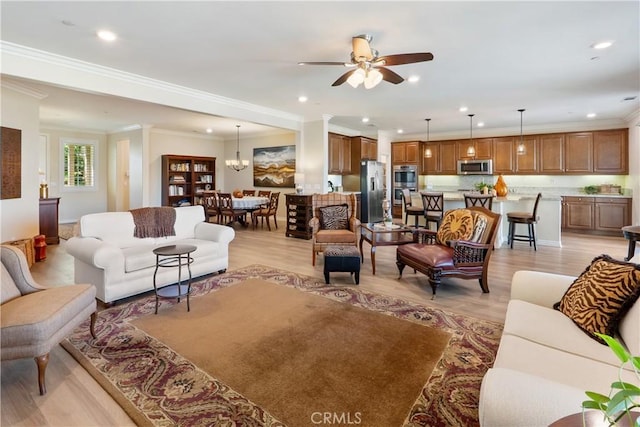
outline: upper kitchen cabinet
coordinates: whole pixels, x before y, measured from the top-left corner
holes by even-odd
[[[520,154],[517,153],[517,149],[521,142],[519,138],[515,138],[514,144],[513,146],[516,153],[515,158],[515,172],[518,174],[534,174],[538,172],[538,136],[532,135],[534,136],[524,136],[522,140],[522,144],[524,147],[524,153]]]
[[[494,173],[511,174],[515,172],[515,156],[514,137],[502,137],[500,138],[493,138],[493,169]]]
[[[538,155],[539,161],[538,170],[540,174],[556,174],[564,172],[564,134],[545,134],[539,136]]]
[[[457,141],[451,140],[452,141],[425,142],[421,143],[419,154],[421,158],[419,174],[424,175],[457,175]],[[427,153],[427,148],[431,157],[426,157]]]
[[[352,171],[352,165],[351,148],[352,142],[350,137],[332,133],[328,133],[329,145],[328,173],[337,175],[344,174],[350,174]]]
[[[377,141],[373,139],[360,136],[355,137],[351,137],[352,141],[351,149],[353,158],[353,154],[357,154],[358,160],[377,160],[378,148]]]
[[[581,174],[593,172],[593,132],[579,132],[577,133],[569,133],[565,134],[564,149],[564,173],[577,173]]]
[[[628,174],[628,129],[618,129],[616,130],[610,130],[594,132],[593,139],[593,172],[600,174]]]
[[[391,144],[392,148],[392,162],[394,165],[399,164],[413,164],[417,165],[419,162],[419,143],[416,141],[409,142],[395,142]]]
[[[482,139],[464,140],[459,140],[457,149],[458,155],[460,160],[479,159],[492,159],[493,149],[493,138],[480,138]],[[473,145],[475,155],[471,155],[469,149]]]

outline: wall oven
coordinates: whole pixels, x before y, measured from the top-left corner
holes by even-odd
[[[402,201],[403,197],[402,190],[406,188],[413,192],[417,190],[418,171],[416,165],[393,165],[393,205],[402,205]]]

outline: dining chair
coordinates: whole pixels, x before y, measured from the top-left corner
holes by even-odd
[[[479,206],[484,207],[487,209],[491,210],[492,208],[493,195],[474,194],[470,194],[464,193],[465,207]]]
[[[247,226],[246,219],[247,211],[243,209],[233,209],[233,201],[231,193],[218,193],[218,202],[219,214],[222,222],[218,222],[230,225],[235,221],[237,221],[246,227]]]
[[[269,190],[259,190],[258,193],[258,197],[265,197],[269,198],[271,193],[271,191]]]
[[[280,192],[275,192],[270,195],[270,201],[268,205],[257,210],[252,213],[252,221],[253,229],[256,228],[259,216],[261,219],[261,227],[264,228],[264,220],[266,217],[267,226],[269,231],[271,231],[269,217],[273,216],[276,229],[278,228],[277,223],[276,215],[279,203]]]
[[[220,223],[220,211],[218,205],[218,197],[216,191],[205,191],[201,199],[201,202],[204,207],[205,211],[205,221],[210,222],[212,218],[215,218],[215,222]]]
[[[424,209],[421,207],[412,205],[410,190],[405,188],[406,189],[402,189],[404,209],[405,209],[405,224],[408,224],[408,219],[409,215],[413,215],[415,219],[414,224],[415,228],[418,228],[418,223],[419,217],[424,215]]]
[[[528,242],[530,247],[531,247],[533,243],[534,251],[537,251],[536,242],[535,229],[534,227],[537,222],[537,211],[539,202],[543,194],[538,193],[533,208],[533,212],[507,212],[507,220],[509,225],[508,242],[512,250],[513,248],[513,240]],[[515,234],[515,228],[516,224],[527,224],[527,235],[519,235]]]
[[[244,196],[255,196],[256,190],[242,190],[243,197]]]
[[[443,218],[444,206],[444,197],[443,193],[421,192],[421,195],[423,203],[423,211],[426,222],[424,227],[429,228],[429,222],[436,222],[436,229],[438,229]]]

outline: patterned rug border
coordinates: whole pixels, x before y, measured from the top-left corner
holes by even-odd
[[[130,324],[129,320],[153,314],[155,307],[155,296],[150,295],[106,309],[99,313],[96,329],[98,337],[95,341],[90,338],[87,321],[62,343],[63,347],[109,392],[138,425],[233,425],[278,426],[284,425],[270,414],[220,381],[212,377],[159,341]],[[258,264],[255,264],[196,282],[193,286],[193,303],[197,303],[196,297],[254,278],[265,280],[398,318],[449,331],[452,335],[450,342],[408,414],[403,426],[479,426],[477,411],[480,385],[483,376],[493,364],[502,331],[502,324],[447,312],[440,309],[362,290],[355,286],[327,285],[315,278]],[[159,362],[167,365],[162,367],[166,374],[151,384],[145,374],[156,370]],[[160,361],[145,356],[145,349],[153,348],[167,359]],[[160,311],[164,307],[178,303],[173,300],[161,300]],[[188,400],[189,406],[188,414],[180,410]],[[116,364],[115,354],[122,360]]]

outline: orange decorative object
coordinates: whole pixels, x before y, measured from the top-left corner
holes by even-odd
[[[500,174],[494,186],[494,188],[498,197],[503,197],[507,196],[508,192],[508,188],[503,178],[502,174]]]
[[[243,198],[243,192],[241,190],[235,189],[232,194],[234,198]]]
[[[47,246],[44,235],[38,235],[34,237],[35,259],[37,261],[42,261],[46,259],[46,248]]]

